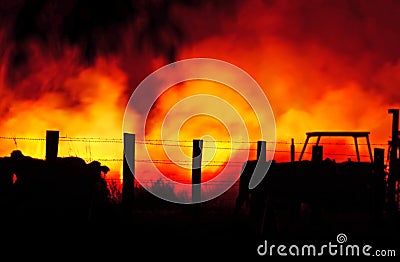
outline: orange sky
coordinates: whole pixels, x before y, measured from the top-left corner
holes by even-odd
[[[121,138],[123,113],[130,94],[147,75],[170,62],[187,58],[206,57],[224,60],[241,68],[253,77],[265,92],[276,118],[276,140],[289,142],[292,137],[299,143],[304,142],[306,131],[329,130],[358,130],[371,132],[371,142],[386,144],[391,133],[391,117],[386,110],[400,107],[399,78],[400,36],[397,31],[400,17],[400,3],[388,1],[271,1],[253,0],[228,4],[210,2],[188,5],[179,2],[160,6],[154,1],[138,2],[136,12],[124,15],[122,20],[117,19],[120,9],[106,6],[96,14],[89,13],[77,19],[78,27],[68,27],[70,19],[77,14],[74,8],[79,2],[57,4],[47,0],[43,6],[28,9],[28,1],[2,3],[0,38],[0,111],[2,115],[0,126],[0,136],[44,137],[46,129],[60,130],[60,136],[83,137]],[[159,139],[161,118],[172,106],[185,97],[198,93],[210,93],[227,99],[240,113],[248,116],[246,123],[252,142],[258,141],[257,129],[245,104],[224,86],[199,81],[176,86],[160,97],[149,116],[146,132],[148,138]],[[90,159],[122,159],[122,143],[65,142],[60,142],[60,156],[75,155]],[[197,116],[183,123],[178,137],[185,141],[211,134],[215,140],[231,140],[223,124],[214,119]],[[17,140],[17,145],[11,140],[1,140],[0,155],[8,155],[15,148],[21,149],[25,154],[44,158],[44,142]],[[242,157],[239,151],[223,149],[215,152],[210,148],[204,152],[205,159],[222,163],[228,160],[230,154]],[[278,161],[289,161],[289,145],[279,144],[275,156]],[[180,169],[169,164],[161,163],[156,166],[168,175],[179,173]],[[162,149],[149,146],[152,156],[158,160],[166,157]],[[222,168],[214,165],[204,168],[205,177],[210,177]],[[120,169],[120,162],[106,162],[116,175]],[[327,147],[324,152],[348,152],[349,148]],[[137,163],[136,172],[146,172],[146,163]],[[183,152],[190,157],[191,147],[182,147]],[[56,17],[52,9],[60,11],[62,15]],[[195,110],[187,104],[183,111]],[[211,147],[225,147],[220,143],[214,143]],[[137,159],[142,154],[138,144]],[[296,151],[300,150],[301,145],[296,145]],[[366,147],[361,146],[364,155]]]

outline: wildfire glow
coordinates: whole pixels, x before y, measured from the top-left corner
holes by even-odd
[[[211,57],[229,62],[248,72],[264,90],[275,114],[277,141],[303,143],[307,131],[358,130],[371,132],[371,142],[381,144],[372,146],[384,148],[389,139],[391,118],[386,110],[399,107],[399,39],[397,29],[400,4],[388,2],[361,2],[355,7],[349,7],[347,1],[267,1],[255,0],[237,3],[229,16],[211,8],[209,3],[195,10],[178,6],[171,11],[180,22],[188,40],[180,42],[171,35],[164,34],[161,42],[176,44],[175,60],[198,57]],[[116,51],[97,54],[92,63],[83,64],[79,56],[79,46],[57,40],[48,48],[36,37],[27,38],[22,46],[11,39],[9,29],[0,28],[0,111],[2,115],[0,136],[13,137],[44,138],[46,130],[59,130],[62,137],[121,138],[123,113],[130,95],[137,85],[147,74],[168,63],[165,57],[145,46],[141,49],[132,47],[139,41],[135,34],[141,30],[132,30],[141,23],[128,24],[126,33]],[[231,144],[220,141],[242,141],[241,134],[231,135],[220,120],[206,116],[196,116],[177,123],[181,127],[178,138],[172,137],[182,147],[171,147],[169,154],[178,154],[181,150],[190,160],[192,139],[205,138],[203,161],[211,163],[203,169],[205,181],[216,175],[230,158],[242,157],[240,148],[251,147],[249,159],[254,159],[256,144]],[[149,115],[146,125],[146,140],[162,140],[161,129],[164,117],[173,106],[187,97],[199,94],[207,94],[222,98],[234,107],[244,120],[252,142],[256,142],[260,136],[254,113],[244,99],[224,85],[205,81],[194,81],[175,86],[163,94],[157,101]],[[122,143],[60,142],[59,156],[76,155],[89,160],[122,158]],[[20,149],[24,154],[40,158],[44,157],[44,141],[16,140],[1,140],[0,155],[9,155],[12,149]],[[190,176],[188,169],[170,164],[156,163],[157,168],[167,176],[186,181]],[[353,156],[330,155],[338,160],[355,159],[353,147],[327,146],[323,153],[349,153]],[[148,144],[147,147],[153,160],[169,160],[162,146]],[[289,144],[277,144],[275,160],[289,161]],[[112,169],[112,175],[119,176],[121,161],[104,163]],[[197,111],[197,107],[185,103],[175,113]],[[26,57],[14,57],[16,49],[24,49]],[[138,163],[136,171],[146,170],[146,163]],[[166,125],[163,133],[168,138],[171,126]],[[139,160],[142,154],[140,145],[136,154]],[[366,147],[360,147],[362,155],[367,155]],[[184,162],[183,166],[191,167],[191,162]],[[334,140],[340,142],[353,143],[347,140]],[[301,145],[296,144],[296,151],[300,151]],[[231,147],[236,149],[215,149]]]
[[[227,86],[215,82],[198,80],[184,83],[171,88],[160,97],[150,113],[146,127],[146,140],[167,140],[171,147],[174,143],[181,146],[164,148],[170,153],[168,157],[163,147],[151,145],[147,146],[153,160],[167,160],[171,158],[180,162],[174,155],[180,155],[181,149],[187,158],[179,158],[183,160],[182,169],[174,165],[166,170],[161,163],[157,166],[162,170],[170,177],[176,177],[176,173],[190,180],[192,146],[191,141],[195,139],[204,139],[203,157],[204,167],[203,171],[205,181],[217,175],[226,162],[230,161],[245,151],[250,145],[254,151],[254,144],[231,144],[236,142],[256,141],[260,139],[260,129],[257,118],[252,108],[242,96]],[[205,115],[196,115],[196,112],[203,112],[205,107],[208,107],[210,112],[215,112],[215,114]],[[254,157],[256,153],[252,153],[249,157]],[[241,132],[242,125],[245,132]]]

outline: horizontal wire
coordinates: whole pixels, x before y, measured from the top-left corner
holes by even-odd
[[[123,139],[119,138],[83,137],[75,137],[61,136],[58,141],[69,142],[115,142],[122,143]],[[192,140],[184,140],[162,139],[164,140],[156,139],[150,139],[146,140],[136,140],[135,143],[155,145],[178,146],[186,146],[188,145],[172,144],[161,143],[163,142],[171,142],[188,143],[192,143]],[[29,137],[22,137],[4,136],[0,136],[0,139],[11,140],[16,140],[45,141],[47,138]],[[213,141],[203,141],[206,143],[213,142],[220,143],[243,144],[254,144],[259,143],[254,141],[234,141],[217,140]],[[348,143],[322,142],[318,145],[355,145],[355,143]],[[269,144],[285,144],[290,145],[293,143],[286,141],[263,141]],[[377,145],[382,146],[390,144],[388,143],[370,143],[370,145]],[[294,145],[302,145],[305,143],[299,142],[295,142]],[[369,145],[366,143],[358,143],[358,145]],[[308,144],[313,144],[312,142]]]
[[[80,142],[122,142],[122,139],[112,138],[76,137],[72,137],[62,136],[59,141]],[[150,145],[165,146],[192,147],[192,145],[169,144],[160,142],[166,141],[169,142],[193,142],[188,140],[169,140],[149,140],[143,141],[139,140],[135,143]],[[220,147],[204,146],[203,149],[227,150],[248,151],[254,151],[258,149],[252,148],[224,147]],[[135,162],[150,162],[162,164],[176,164],[189,163],[192,161],[177,161],[173,162],[170,160],[164,160],[160,159],[156,160],[140,160],[140,159]],[[24,137],[0,136],[0,139],[17,140],[43,141],[47,140],[44,138]],[[232,143],[253,144],[258,142],[232,141],[226,141],[220,140],[214,142],[223,143]],[[325,155],[332,156],[355,156],[355,154],[343,153],[325,153]],[[102,158],[97,161],[112,162],[121,162],[123,159],[107,158]],[[318,143],[321,145],[356,145],[353,143],[331,143],[328,142],[324,143]],[[277,153],[289,153],[292,151],[286,150],[277,150],[267,149],[266,151]],[[287,144],[292,144],[291,142],[279,141],[274,142],[268,142],[266,143]],[[369,145],[373,145],[386,145],[388,144],[377,143],[373,143]],[[311,152],[304,151],[303,154],[311,154]],[[360,157],[369,157],[369,155],[360,155]],[[218,161],[221,163],[225,163],[228,161]],[[217,163],[217,161],[209,162],[210,163]],[[368,145],[361,143],[357,145]],[[301,153],[296,151],[295,153]],[[299,143],[293,143],[296,144],[301,144]]]
[[[0,136],[0,139],[9,140],[25,140],[40,141],[44,141],[47,139],[43,138],[38,138],[22,137],[14,137]]]

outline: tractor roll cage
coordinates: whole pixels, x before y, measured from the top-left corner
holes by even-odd
[[[360,162],[360,157],[358,145],[358,138],[365,138],[367,143],[371,163],[373,163],[373,159],[372,155],[370,142],[369,140],[369,136],[370,132],[366,132],[346,131],[333,131],[325,132],[327,131],[323,132],[308,132],[306,133],[307,137],[302,149],[299,159],[299,161],[301,161],[308,143],[310,138],[313,137],[317,137],[317,140],[315,145],[318,146],[320,141],[321,137],[325,136],[326,137],[353,137],[356,151],[357,159],[358,162]]]

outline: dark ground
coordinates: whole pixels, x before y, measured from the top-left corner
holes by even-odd
[[[26,255],[27,250],[35,250],[28,255],[40,258],[48,257],[52,258],[51,252],[55,253],[57,260],[69,257],[74,258],[81,258],[85,255],[92,260],[109,258],[114,260],[121,259],[128,261],[147,260],[161,259],[166,261],[181,260],[189,261],[203,259],[210,261],[217,260],[244,259],[249,262],[258,259],[266,260],[269,256],[261,257],[257,255],[257,247],[266,240],[271,244],[277,245],[281,244],[288,245],[313,244],[317,246],[331,242],[336,244],[336,236],[340,233],[346,234],[349,244],[370,245],[375,249],[394,249],[400,256],[400,219],[383,215],[381,221],[373,221],[361,214],[323,214],[319,222],[315,223],[309,220],[305,213],[298,221],[292,221],[282,212],[277,215],[277,223],[264,236],[256,233],[254,225],[245,210],[235,217],[232,209],[227,208],[219,210],[202,208],[199,217],[195,218],[192,205],[178,208],[169,210],[163,209],[134,210],[131,223],[118,223],[112,220],[93,225],[72,225],[65,224],[51,225],[23,226],[12,228],[5,228],[2,233],[2,239],[8,240],[8,244],[2,244],[2,251],[14,250],[20,250],[11,254],[17,257]]]

